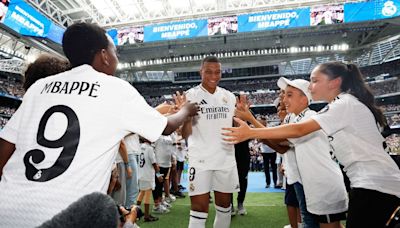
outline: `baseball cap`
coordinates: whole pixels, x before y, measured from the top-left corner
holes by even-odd
[[[280,77],[277,83],[277,84],[280,89],[285,90],[288,85],[289,85],[302,91],[306,96],[308,100],[309,105],[310,104],[312,100],[312,97],[310,92],[308,88],[310,83],[307,81],[303,79],[300,79],[290,80],[284,77]]]

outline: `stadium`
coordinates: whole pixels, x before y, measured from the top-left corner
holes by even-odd
[[[305,224],[303,210],[297,204],[298,222],[291,221],[287,202],[287,180],[282,153],[261,139],[246,138],[246,158],[236,156],[238,178],[228,179],[222,186],[212,185],[209,191],[199,192],[202,188],[194,182],[195,171],[203,171],[209,162],[212,171],[225,169],[232,153],[216,165],[220,122],[205,123],[201,129],[193,116],[182,119],[169,136],[163,136],[174,116],[193,100],[206,120],[228,119],[233,122],[234,111],[243,106],[242,99],[246,99],[246,109],[266,128],[283,125],[284,120],[278,115],[284,105],[281,91],[301,79],[312,86],[316,70],[333,62],[344,64],[350,73],[350,66],[356,66],[362,74],[363,87],[369,88],[374,98],[370,106],[356,96],[373,113],[374,124],[379,126],[379,137],[364,138],[358,132],[370,132],[365,126],[353,127],[345,133],[354,140],[347,147],[362,150],[369,142],[382,141],[378,151],[384,151],[384,164],[393,165],[395,171],[388,169],[385,178],[378,178],[368,183],[368,175],[361,177],[351,171],[354,164],[376,162],[382,155],[344,155],[338,152],[338,144],[330,142],[344,136],[338,136],[339,129],[328,135],[329,123],[324,123],[317,117],[311,119],[318,123],[330,147],[330,155],[345,182],[341,184],[350,192],[352,188],[372,190],[395,197],[396,210],[392,210],[385,227],[399,227],[400,199],[400,0],[347,1],[347,0],[0,0],[0,227],[113,227],[101,221],[116,212],[93,206],[100,212],[82,219],[79,215],[88,210],[78,202],[72,214],[60,211],[80,197],[71,196],[71,202],[55,206],[55,212],[22,212],[12,208],[12,201],[22,208],[24,200],[17,199],[19,194],[3,195],[11,187],[25,186],[21,194],[28,195],[36,189],[42,189],[41,183],[52,188],[47,193],[55,201],[50,194],[58,194],[52,183],[63,184],[63,179],[76,178],[74,191],[82,191],[81,196],[97,191],[109,194],[117,204],[129,207],[141,203],[141,209],[146,214],[131,227],[313,227]],[[102,80],[81,82],[59,79],[60,85],[42,79],[26,91],[27,68],[45,54],[66,61],[72,65],[62,71],[73,72],[84,64],[91,64],[96,71],[120,78],[109,94],[108,102],[88,101],[87,109],[96,104],[103,109],[85,110],[95,117],[86,123],[77,111],[51,108],[74,103],[62,95],[79,96],[83,94],[95,100],[105,87]],[[118,63],[114,72],[97,70],[113,64],[106,47],[92,54],[99,62],[76,64],[70,59],[65,43],[67,27],[78,24],[94,24],[105,31],[107,39],[114,45]],[[87,172],[85,166],[76,161],[84,146],[95,144],[101,155],[113,161],[110,163],[97,164],[98,175],[106,173],[101,181],[91,176],[74,177],[73,168]],[[105,132],[106,126],[118,125],[128,114],[138,112],[137,118],[143,121],[129,122],[129,127],[120,126],[123,133],[112,130],[103,143],[99,135],[99,140],[87,142],[84,140],[89,131],[83,129],[90,124],[94,132]],[[140,152],[150,140],[150,175],[155,182],[151,192],[139,190],[141,171],[145,163]],[[338,93],[335,99],[308,101],[308,108],[322,117],[336,107],[332,104],[351,89]],[[217,64],[219,66],[217,85],[211,93],[205,81],[204,65]],[[239,163],[244,163],[246,183],[244,193],[242,183],[238,189],[218,192],[234,180],[243,181]],[[210,99],[195,88],[206,90],[212,94],[216,91],[227,91],[219,105],[211,106]],[[157,117],[153,122],[144,118],[156,117],[152,109],[151,114],[141,114],[154,108],[162,113],[158,108],[166,104],[170,117]],[[363,122],[365,115],[353,118],[346,109],[337,120],[339,122]],[[307,178],[302,175],[301,158],[295,153],[299,164],[299,178],[304,179],[305,199],[308,205],[310,199]],[[216,191],[217,194],[207,195],[207,211],[195,206],[196,197]],[[347,218],[337,220],[339,227],[365,227]],[[220,193],[233,195],[229,208],[219,200]],[[209,157],[193,157],[200,149],[214,148]],[[75,40],[76,48],[86,49],[79,44],[92,39],[90,35]],[[307,212],[319,221],[320,228],[332,223],[320,220],[320,214]],[[381,126],[373,107],[383,114],[386,126]],[[13,214],[24,213],[26,219],[20,214],[20,221],[3,220]],[[109,140],[121,141],[124,146],[110,143],[103,154],[100,151]],[[360,165],[354,172],[377,174]],[[284,137],[294,151],[298,142],[289,139],[298,137]],[[41,98],[36,94],[54,94],[39,103],[31,103]],[[87,188],[94,179],[104,184],[98,188]],[[364,207],[381,207],[372,201],[364,204]],[[350,194],[349,211],[356,211]],[[358,113],[357,103],[351,105],[351,113]],[[49,148],[64,148],[51,155]],[[32,201],[32,206],[40,206],[40,198]],[[74,151],[70,157],[63,157],[64,151]],[[221,219],[226,211],[230,222]],[[289,81],[282,89],[282,77]],[[121,91],[132,89],[135,96]],[[41,151],[41,160],[32,151]],[[185,127],[191,119],[189,135]],[[203,226],[194,226],[204,218]],[[224,128],[244,125],[221,125]],[[257,124],[241,118],[257,128]],[[125,107],[135,100],[134,107]],[[192,165],[189,160],[201,159]],[[138,138],[128,140],[132,133]],[[161,175],[164,183],[156,182]],[[135,186],[136,196],[129,186]],[[36,223],[27,220],[38,217]],[[45,213],[53,215],[45,220]],[[94,225],[93,219],[102,218]],[[278,146],[288,146],[281,141]],[[55,99],[67,100],[57,103]],[[376,185],[376,188],[369,188],[368,185]],[[63,223],[63,218],[71,221]]]

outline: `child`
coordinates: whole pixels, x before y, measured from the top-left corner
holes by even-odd
[[[320,223],[320,227],[332,227],[341,228],[340,221],[346,218],[345,212],[347,211],[347,193],[344,184],[343,176],[339,167],[331,158],[330,153],[330,146],[327,136],[320,130],[306,136],[287,139],[294,145],[297,164],[301,178],[301,181],[294,184],[297,197],[304,189],[305,203],[300,203],[300,207],[302,214],[309,212],[316,221]],[[309,82],[302,79],[298,79],[291,81],[283,77],[278,80],[278,86],[285,91],[284,102],[286,106],[287,112],[295,114],[294,123],[302,122],[308,119],[317,113],[307,108],[311,99],[311,95],[308,90]]]
[[[155,181],[154,176],[157,175],[157,177],[161,182],[163,177],[159,174],[159,169],[155,161],[155,156],[153,148],[148,140],[143,139],[143,143],[141,147],[141,151],[139,157],[139,163],[138,174],[139,186],[140,192],[137,201],[137,205],[141,205],[142,200],[144,199],[145,210],[144,217],[144,222],[151,222],[156,221],[159,219],[151,215],[149,211],[150,205],[150,199],[152,191],[155,187]],[[157,171],[157,174],[154,172]]]
[[[400,172],[395,163],[384,150],[382,145],[383,139],[379,131],[378,124],[382,127],[386,125],[384,117],[381,111],[375,104],[374,97],[364,81],[359,69],[356,65],[339,62],[327,62],[317,66],[311,73],[311,83],[309,88],[314,100],[322,100],[330,102],[328,106],[308,120],[297,123],[279,126],[274,128],[252,129],[243,121],[236,119],[241,127],[233,128],[224,128],[230,132],[222,133],[229,137],[224,140],[235,143],[251,138],[298,138],[322,129],[328,136],[335,155],[344,168],[351,182],[350,198],[346,226],[350,228],[359,227],[383,227],[400,203]]]

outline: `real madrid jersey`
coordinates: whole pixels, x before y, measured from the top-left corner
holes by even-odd
[[[334,214],[347,211],[347,206],[348,202],[346,188],[345,188],[343,176],[338,164],[333,161],[330,154],[330,147],[328,137],[324,134],[322,130],[318,130],[302,137],[288,139],[294,146],[297,165],[301,178],[302,183],[304,188],[304,192],[307,206],[307,210],[311,213],[318,215]],[[302,122],[310,118],[316,114],[316,112],[307,108],[297,115],[294,119],[294,123]]]
[[[188,139],[188,149],[189,163],[192,167],[196,167],[214,170],[226,169],[236,165],[234,150],[234,146],[224,142],[222,135],[221,135],[223,127],[232,127],[236,100],[235,96],[229,91],[219,87],[218,86],[213,94],[209,93],[206,89],[199,85],[187,91],[186,96],[189,101],[198,103],[200,107],[200,111],[198,112],[198,116],[194,117],[192,123],[192,133]]]
[[[362,188],[374,190],[394,195],[400,198],[400,171],[393,159],[383,150],[383,138],[379,131],[372,112],[362,103],[357,98],[350,94],[342,93],[316,115],[311,117],[319,124],[322,129],[328,136],[335,155],[344,168],[353,188]]]
[[[283,155],[283,165],[285,170],[285,174],[287,181],[288,184],[293,184],[297,182],[301,183],[301,180],[300,175],[298,170],[296,158],[294,150],[293,145],[289,145],[290,147]],[[283,122],[284,124],[293,123],[295,120],[295,114],[289,113],[288,113],[285,118]]]
[[[155,173],[155,171],[153,165],[156,161],[155,156],[154,149],[151,145],[147,143],[144,143],[141,145],[141,149],[138,161],[138,179],[142,181],[154,181]]]
[[[97,191],[105,193],[108,187],[111,171],[111,167],[119,147],[120,141],[132,131],[150,140],[155,140],[161,135],[167,123],[167,119],[148,105],[140,94],[127,82],[112,76],[97,72],[90,65],[83,65],[66,72],[39,80],[28,90],[18,111],[18,115],[0,132],[0,137],[16,145],[16,150],[4,168],[0,186],[0,227],[32,227],[37,226],[49,219],[83,195]]]

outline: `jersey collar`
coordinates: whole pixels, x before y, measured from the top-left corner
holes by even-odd
[[[199,87],[205,92],[211,95],[216,94],[219,89],[219,88],[217,85],[215,92],[213,93],[211,93],[200,84]]]
[[[310,110],[308,107],[305,109],[300,113],[296,116],[296,122],[300,121],[305,115],[306,112]]]

